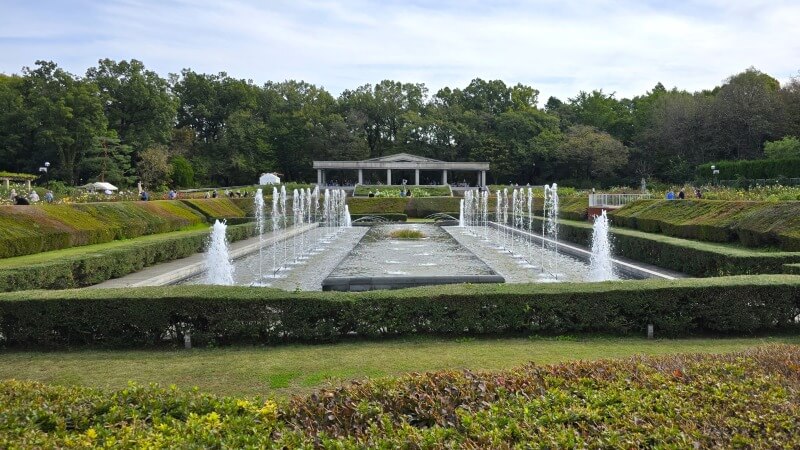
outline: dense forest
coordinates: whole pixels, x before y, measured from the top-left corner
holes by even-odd
[[[764,158],[764,146],[772,141],[799,142],[790,136],[800,136],[800,77],[782,86],[776,79],[753,68],[727,78],[720,86],[692,93],[657,84],[648,92],[628,100],[600,90],[583,92],[564,100],[551,97],[542,105],[535,87],[476,78],[464,88],[443,88],[431,95],[425,85],[386,80],[344,91],[337,99],[323,88],[295,80],[259,84],[231,77],[225,73],[203,74],[186,69],[165,79],[136,61],[101,60],[82,77],[70,74],[52,62],[40,61],[16,75],[0,75],[0,171],[35,173],[45,160],[52,164],[47,178],[73,184],[101,179],[126,186],[141,180],[152,189],[170,183],[177,186],[252,184],[262,172],[277,171],[288,181],[313,180],[312,159],[360,159],[404,152],[445,160],[491,161],[491,183],[559,181],[577,186],[634,183],[642,177],[678,182],[693,178],[697,164],[720,160]]]

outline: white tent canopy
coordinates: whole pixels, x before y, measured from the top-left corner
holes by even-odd
[[[262,173],[259,179],[259,185],[276,184],[280,184],[280,179],[276,174],[272,173]]]
[[[113,191],[117,191],[118,189],[117,187],[109,183],[105,182],[95,182],[93,183],[89,183],[80,187],[80,188],[93,191],[104,191],[108,190]]]

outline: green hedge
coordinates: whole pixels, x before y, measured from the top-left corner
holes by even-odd
[[[462,198],[454,197],[398,198],[372,198],[354,197],[347,200],[351,214],[363,215],[391,213],[396,214],[405,214],[409,217],[416,218],[423,218],[436,213],[446,213],[457,216],[460,209],[460,202]],[[560,217],[573,220],[583,220],[587,219],[588,201],[587,197],[566,197],[560,200]],[[488,202],[488,213],[493,214],[496,207],[496,196],[493,192]],[[542,202],[541,197],[534,197],[532,205],[536,213],[541,214]]]
[[[246,213],[233,201],[227,198],[217,198],[215,199],[190,199],[181,201],[204,215],[209,222],[219,219],[240,218],[245,217]],[[253,198],[249,198],[250,203],[254,202]]]
[[[428,197],[435,196],[452,196],[452,191],[449,185],[427,185],[423,186],[409,185],[405,186],[397,185],[357,185],[354,191],[354,196],[368,196],[370,192],[374,193],[379,190],[383,195],[390,194],[395,197],[399,197],[401,188],[412,190],[412,196]]]
[[[753,179],[765,179],[783,177],[793,178],[800,177],[800,159],[762,159],[760,160],[749,160],[723,161],[699,165],[696,174],[697,178],[703,180],[709,180],[713,178],[711,165],[715,165],[716,169],[720,171],[719,179],[734,179],[738,178]]]
[[[282,401],[212,396],[195,390],[135,385],[113,391],[11,380],[0,383],[0,448],[252,448],[275,449],[310,448],[340,449],[453,448],[800,448],[800,435],[797,431],[800,408],[798,404],[800,346],[772,345],[737,353],[718,355],[675,355],[586,362],[578,361],[546,366],[532,364],[499,372],[441,371],[389,379],[367,380]]]
[[[710,277],[732,275],[783,273],[785,264],[800,261],[800,252],[771,252],[757,251],[728,245],[700,242],[613,227],[611,233],[615,255],[700,277]],[[562,220],[559,225],[559,240],[571,242],[587,247],[591,247],[592,226],[585,222]],[[534,230],[541,230],[541,219],[537,217],[534,221]]]
[[[396,222],[403,222],[407,221],[408,216],[406,214],[390,213],[381,213],[379,214],[351,214],[351,219],[354,221],[366,217],[379,217],[387,221]]]
[[[584,333],[641,334],[651,322],[661,336],[678,336],[701,332],[744,334],[796,326],[800,305],[800,278],[789,274],[705,279],[626,281],[599,283],[463,285],[456,285],[361,293],[289,292],[265,288],[206,286],[172,286],[152,288],[31,291],[0,294],[0,333],[7,347],[54,347],[77,346],[138,347],[181,343],[185,331],[200,345],[244,343],[321,342],[336,341],[349,336],[382,337],[415,334],[457,335],[492,335],[522,333]]]
[[[174,201],[154,201],[150,202],[118,202],[57,205],[0,206],[0,258],[12,257],[77,246],[95,244],[159,233],[174,231],[203,223],[203,216],[183,203]]]
[[[199,230],[144,237],[130,241],[102,245],[99,249],[89,248],[84,252],[73,252],[69,255],[54,255],[50,258],[21,257],[0,262],[0,291],[16,291],[30,289],[58,289],[84,287],[129,274],[158,263],[186,257],[205,250],[209,234],[208,230]],[[229,226],[227,230],[228,238],[231,242],[244,239],[255,235],[255,226],[252,224]]]
[[[800,251],[800,202],[715,201],[701,200],[641,200],[614,211],[610,215],[616,225],[648,232],[712,242],[736,242],[749,247],[777,247],[786,251]]]

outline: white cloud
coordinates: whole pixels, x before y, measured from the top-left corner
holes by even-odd
[[[547,96],[572,97],[580,90],[603,89],[621,97],[642,94],[658,82],[694,91],[712,87],[751,65],[784,81],[800,69],[797,58],[800,53],[800,6],[787,0],[764,3],[707,0],[683,3],[624,1],[497,1],[338,1],[176,0],[170,1],[118,0],[72,5],[68,11],[62,3],[35,10],[26,3],[15,3],[0,24],[0,71],[14,72],[40,58],[52,59],[76,74],[100,58],[137,59],[164,75],[185,68],[214,73],[221,71],[261,83],[268,80],[301,79],[327,87],[336,96],[341,90],[386,79],[426,83],[432,92],[443,86],[462,87],[475,77],[499,78],[511,84],[522,82],[542,90],[542,102]],[[45,24],[41,34],[32,31]]]

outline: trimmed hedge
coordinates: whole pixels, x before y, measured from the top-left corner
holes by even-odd
[[[140,270],[148,266],[190,256],[205,249],[209,234],[207,230],[195,231],[144,237],[127,242],[121,242],[108,248],[92,249],[67,256],[62,255],[43,261],[24,262],[26,257],[19,261],[7,260],[0,262],[0,291],[16,291],[30,289],[61,289],[90,286],[113,278],[117,278]],[[230,242],[248,238],[256,234],[254,224],[228,226],[227,235]]]
[[[405,214],[409,217],[416,218],[423,218],[436,213],[446,213],[457,216],[460,209],[461,198],[453,197],[393,198],[374,198],[352,197],[347,200],[351,214],[361,215],[392,214]],[[588,199],[584,197],[566,197],[560,200],[559,216],[566,219],[577,220],[583,220],[587,219]],[[542,213],[542,197],[534,197],[533,206],[535,212]],[[488,202],[488,209],[490,214],[494,213],[496,205],[496,197],[493,192]]]
[[[134,238],[145,235],[175,231],[191,226],[203,223],[203,216],[183,203],[174,201],[153,201],[151,202],[118,202],[57,205],[0,206],[0,258],[12,257],[71,247],[109,242],[114,240]]]
[[[715,165],[724,179],[734,179],[738,178],[753,179],[765,179],[783,177],[800,177],[800,159],[761,159],[759,160],[749,160],[721,161],[714,163],[707,163],[698,166],[696,174],[698,179],[709,180],[713,177],[712,172],[711,165]]]
[[[383,219],[387,221],[396,222],[406,222],[408,217],[406,214],[388,213],[383,213],[379,214],[351,214],[351,220],[355,221],[356,220],[366,217],[378,217]]]
[[[783,273],[785,264],[800,261],[800,252],[768,252],[751,250],[728,245],[701,242],[625,229],[614,226],[611,231],[615,255],[700,277],[711,277],[731,275],[762,274],[776,274]],[[571,242],[591,248],[592,228],[591,223],[562,220],[559,224],[559,240]],[[534,218],[534,230],[541,230],[541,218]]]
[[[452,191],[449,185],[408,185],[404,186],[400,185],[357,185],[354,190],[354,196],[368,196],[370,192],[374,192],[379,191],[383,193],[390,193],[399,197],[400,188],[410,189],[414,196],[422,196],[426,197],[435,196],[452,196]]]
[[[331,342],[355,335],[372,338],[417,334],[452,335],[496,335],[526,333],[582,333],[641,334],[651,322],[660,336],[679,336],[701,332],[743,334],[796,327],[800,312],[800,277],[788,275],[768,275],[704,279],[625,281],[598,283],[463,285],[455,285],[357,293],[290,292],[265,288],[209,286],[172,286],[151,288],[50,291],[30,291],[0,294],[0,335],[5,346],[50,348],[84,346],[141,347],[183,343],[183,333],[190,333],[194,342],[200,345],[246,343]]]
[[[212,222],[218,219],[241,218],[246,216],[245,212],[234,202],[227,198],[218,198],[214,199],[195,199],[181,200],[182,202],[201,213],[206,217],[207,221]],[[251,197],[250,203],[255,202]]]
[[[610,213],[615,225],[653,233],[662,233],[666,235],[713,242],[736,242],[749,247],[765,247],[774,246],[786,251],[800,251],[800,202],[709,201],[705,200],[640,200]]]
[[[442,371],[394,378],[363,381],[294,398],[289,401],[218,397],[193,390],[131,384],[123,390],[107,391],[72,386],[68,387],[12,380],[0,383],[0,447],[61,448],[261,448],[265,449],[320,448],[350,449],[441,448],[796,448],[800,447],[800,404],[796,401],[800,386],[800,346],[772,345],[737,353],[718,355],[675,355],[586,362],[578,361],[546,366],[528,365],[500,372]]]

